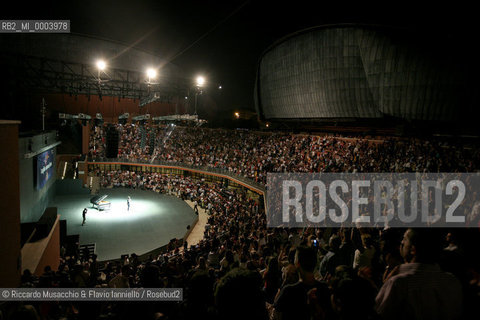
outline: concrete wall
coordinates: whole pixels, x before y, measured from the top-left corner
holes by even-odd
[[[0,213],[0,255],[1,259],[0,268],[0,287],[15,287],[19,285],[21,268],[20,257],[20,207],[19,184],[18,142],[18,128],[19,122],[0,120],[0,144],[3,150],[0,157],[0,167],[4,168],[0,182]]]
[[[50,234],[47,245],[43,253],[35,271],[34,274],[38,276],[42,275],[46,266],[50,266],[53,270],[57,270],[60,263],[60,229],[59,216],[58,216]]]
[[[45,238],[35,241],[26,243],[21,249],[22,263],[22,272],[27,269],[38,276],[42,275],[46,266],[50,266],[53,270],[57,270],[60,262],[60,215],[57,215],[56,219],[49,233]]]
[[[90,194],[90,189],[88,188],[84,188],[83,185],[83,179],[65,179],[61,180],[61,179],[56,181],[55,187],[56,191],[56,195],[70,195],[77,194],[75,195],[82,194]]]

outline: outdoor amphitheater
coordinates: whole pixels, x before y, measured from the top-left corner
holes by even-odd
[[[252,94],[255,107],[254,126],[215,125],[196,110],[201,98],[204,109],[215,102],[199,78],[192,84],[182,68],[149,52],[104,39],[72,34],[42,34],[37,37],[0,37],[0,65],[9,79],[4,87],[5,107],[13,111],[11,119],[0,120],[0,140],[3,146],[1,167],[6,167],[2,190],[0,288],[182,288],[182,301],[129,302],[35,301],[0,301],[0,319],[444,319],[477,319],[480,299],[480,195],[475,186],[480,170],[477,89],[471,89],[471,71],[455,67],[458,56],[437,52],[403,30],[364,25],[344,24],[308,28],[288,35],[271,44],[258,59]],[[289,198],[292,193],[274,177],[306,177],[359,180],[368,175],[386,174],[392,182],[370,191],[343,190],[345,201],[335,200],[342,186],[315,184],[314,200]],[[308,207],[308,200],[332,210],[353,212],[358,201],[357,220],[329,225],[311,222],[295,228],[285,218],[299,219],[299,208]],[[429,221],[423,225],[403,221],[395,205],[423,193],[417,208],[430,217],[455,208],[456,223]],[[394,180],[412,177],[410,184],[429,175],[442,178],[430,191],[403,194]],[[377,209],[391,223],[360,224]],[[154,80],[156,73],[143,74],[145,64],[162,65],[161,80]],[[106,65],[92,63],[100,54],[115,57]],[[333,207],[319,195],[322,187],[332,195]],[[443,200],[461,201],[437,204],[439,192],[444,192]],[[375,192],[395,198],[390,202],[377,198]],[[270,219],[283,219],[283,223],[273,225]],[[454,176],[454,188],[446,182]]]

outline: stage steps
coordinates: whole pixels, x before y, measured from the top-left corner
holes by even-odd
[[[94,243],[92,244],[88,244],[80,245],[79,251],[80,259],[81,261],[88,260],[84,257],[86,253],[87,251],[88,253],[88,259],[93,257],[93,256],[96,252],[96,244]]]

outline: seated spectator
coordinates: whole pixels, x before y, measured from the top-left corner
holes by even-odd
[[[376,298],[376,311],[385,319],[459,319],[462,312],[462,289],[460,283],[452,274],[442,271],[436,262],[441,250],[441,239],[437,237],[434,229],[408,229],[405,233],[402,241],[401,252],[405,262],[398,267],[396,274],[385,282]]]
[[[31,273],[32,272],[28,269],[25,269],[21,277],[21,280],[22,286],[28,287],[29,286],[34,286],[34,285],[37,281],[37,277]]]
[[[78,263],[74,266],[74,273],[73,280],[76,286],[80,288],[88,287],[89,285],[90,274],[89,269],[89,264],[84,262],[83,266],[80,262],[76,262]]]
[[[326,318],[331,315],[330,298],[330,294],[326,283],[316,280],[313,273],[317,262],[317,254],[314,248],[301,246],[297,248],[295,258],[295,266],[298,272],[300,280],[296,283],[287,285],[283,287],[277,296],[274,303],[275,313],[279,319],[311,319],[313,313],[321,318]],[[308,303],[309,298],[308,294],[311,289],[315,289],[315,295],[318,302],[316,305],[321,307],[314,310],[313,311]]]
[[[146,288],[153,288],[164,287],[163,282],[160,278],[160,274],[161,272],[159,266],[153,263],[147,263],[143,271],[142,278],[142,286]],[[158,261],[164,261],[164,257],[162,255]]]
[[[399,229],[389,229],[384,231],[382,235],[383,242],[382,249],[382,254],[384,266],[384,272],[382,278],[382,283],[391,277],[391,274],[396,272],[396,267],[403,263],[403,257],[401,256],[400,247],[402,236]]]
[[[373,245],[372,237],[368,234],[362,234],[361,237],[362,243],[362,247],[356,250],[354,258],[353,267],[355,269],[368,268],[372,268],[372,260],[374,256],[376,251]]]
[[[186,315],[186,319],[198,318],[199,319],[205,319],[209,317],[208,311],[214,305],[213,288],[213,282],[214,280],[206,269],[197,269],[191,276],[185,289],[185,295],[184,307]]]
[[[229,271],[232,267],[234,263],[234,258],[233,253],[231,250],[227,250],[225,253],[225,255],[220,262],[220,270],[225,273]]]
[[[117,274],[114,278],[110,280],[108,284],[110,288],[129,288],[130,286],[129,281],[129,277],[130,269],[128,265],[124,265],[121,270],[121,273]]]
[[[266,300],[268,303],[273,304],[276,295],[280,287],[282,279],[281,276],[282,276],[281,272],[279,268],[278,261],[277,257],[272,256],[267,258],[267,267],[263,273],[264,289]]]
[[[44,268],[44,272],[40,278],[39,277],[39,282],[38,286],[40,287],[47,288],[53,287],[54,277],[55,279],[55,274],[52,270],[50,266],[45,266]]]
[[[297,282],[298,282],[299,278],[298,274],[297,269],[294,263],[295,259],[295,254],[296,250],[292,247],[289,251],[288,257],[286,261],[283,260],[284,256],[284,250],[281,251],[279,258],[279,262],[282,266],[281,270],[282,272],[282,287],[288,284],[293,284]]]
[[[346,270],[340,270],[336,274],[331,283],[332,291],[331,299],[332,307],[338,318],[343,320],[350,319],[354,320],[369,319],[374,319],[378,318],[374,308],[376,289],[370,285],[369,281],[357,276],[353,272],[349,272]]]
[[[464,319],[478,319],[478,307],[480,304],[480,259],[477,255],[476,260],[473,264],[469,269],[467,273],[468,277],[468,282],[466,286],[465,295]]]
[[[235,268],[220,279],[215,290],[215,302],[218,312],[218,320],[226,319],[239,320],[251,319],[252,320],[267,320],[268,318],[264,297],[261,288],[262,286],[261,277],[258,272],[237,268]]]
[[[207,259],[208,265],[208,266],[213,267],[215,268],[219,266],[219,256],[217,251],[213,249],[209,252]]]
[[[341,239],[341,243],[338,254],[339,258],[339,265],[343,265],[352,266],[354,257],[355,249],[351,240],[351,229],[342,229],[344,228],[340,229],[339,234]]]
[[[14,320],[40,320],[40,318],[38,314],[36,309],[31,305],[21,305],[15,310],[9,319]]]
[[[194,268],[197,270],[207,270],[207,268],[206,261],[204,257],[200,256],[198,259],[197,266]]]
[[[58,283],[58,287],[63,288],[69,288],[73,286],[73,284],[70,278],[68,267],[67,265],[61,264],[58,269],[58,270],[55,275],[56,279]]]
[[[329,274],[331,277],[334,273],[337,266],[341,264],[340,257],[338,253],[341,243],[341,239],[335,234],[330,237],[328,251],[323,258],[320,264],[320,276],[325,280]]]

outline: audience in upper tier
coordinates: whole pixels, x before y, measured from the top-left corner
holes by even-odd
[[[363,139],[278,133],[264,133],[241,130],[226,130],[202,128],[177,127],[171,132],[158,125],[147,125],[141,126],[132,124],[120,125],[115,125],[120,137],[118,158],[141,162],[146,162],[154,159],[160,161],[182,163],[190,165],[224,169],[265,184],[267,172],[473,172],[480,169],[480,153],[478,148],[468,149],[458,145],[432,140],[422,140],[412,139],[405,141],[390,139],[383,141],[372,141]],[[89,153],[91,157],[106,157],[106,124],[102,127],[92,127]],[[150,148],[151,136],[155,142],[153,152]]]

